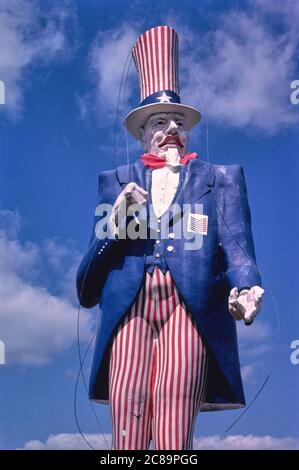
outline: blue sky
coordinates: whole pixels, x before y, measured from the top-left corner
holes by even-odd
[[[299,338],[297,286],[299,236],[298,213],[298,135],[299,107],[290,103],[290,82],[299,78],[298,57],[298,2],[291,0],[206,1],[161,2],[154,6],[148,1],[135,1],[125,6],[119,1],[73,0],[0,0],[0,79],[5,83],[6,101],[0,108],[0,336],[6,347],[6,365],[0,365],[0,448],[83,448],[84,444],[77,432],[73,411],[74,384],[77,373],[75,271],[88,243],[96,197],[98,173],[115,166],[113,155],[115,110],[120,81],[126,57],[139,34],[157,24],[169,24],[178,31],[180,43],[180,80],[182,101],[198,107],[203,113],[202,123],[191,133],[190,150],[197,151],[203,160],[207,160],[206,127],[209,116],[209,141],[211,162],[243,165],[247,182],[258,263],[267,282],[264,308],[258,320],[250,328],[240,325],[239,332],[241,362],[247,402],[255,395],[271,369],[277,347],[277,321],[271,290],[279,309],[281,325],[280,356],[267,386],[249,411],[227,434],[225,430],[241,412],[204,413],[198,416],[195,435],[195,447],[203,448],[299,448],[299,367],[290,363],[290,342]],[[125,136],[121,121],[126,112],[138,105],[139,98],[136,74],[132,62],[127,77],[126,96],[121,100],[117,134],[117,165],[125,161]],[[78,414],[81,427],[94,445],[106,448],[81,383],[78,398]],[[98,311],[81,311],[81,330],[82,350],[86,349],[95,327]],[[107,407],[97,406],[97,412],[108,441],[111,431]],[[140,146],[129,137],[130,160],[134,161],[140,154]],[[90,355],[85,363],[87,377],[91,360]]]

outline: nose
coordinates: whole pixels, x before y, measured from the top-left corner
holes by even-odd
[[[172,119],[169,123],[168,127],[166,131],[166,134],[170,134],[172,135],[177,133],[178,127],[175,121],[173,120]]]

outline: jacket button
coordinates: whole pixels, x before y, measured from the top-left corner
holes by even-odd
[[[174,247],[172,245],[168,245],[170,246],[167,246],[167,251],[169,252],[173,252],[174,251]]]
[[[156,258],[159,258],[160,256],[159,252],[158,254],[157,252],[155,255]]]
[[[158,238],[155,243],[158,244],[160,244],[160,240]]]
[[[168,234],[168,238],[170,239],[174,239],[175,237],[175,233],[172,232]]]

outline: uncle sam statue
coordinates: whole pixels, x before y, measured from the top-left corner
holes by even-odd
[[[155,449],[191,449],[197,412],[239,408],[245,405],[240,369],[236,333],[236,319],[250,324],[260,309],[263,292],[260,275],[256,266],[249,207],[243,170],[239,165],[223,166],[203,162],[193,153],[187,153],[188,133],[200,120],[200,112],[180,102],[178,75],[178,36],[170,26],[160,26],[151,29],[140,36],[133,49],[133,57],[139,76],[141,92],[141,105],[125,117],[125,126],[134,137],[140,140],[145,152],[135,163],[101,173],[99,177],[99,198],[90,246],[80,265],[77,276],[77,290],[81,305],[89,309],[99,303],[101,316],[94,352],[90,383],[90,399],[102,403],[110,403],[113,449],[148,449],[151,440]]]

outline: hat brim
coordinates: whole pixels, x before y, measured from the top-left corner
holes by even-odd
[[[186,121],[187,130],[191,130],[201,119],[201,115],[199,111],[194,108],[190,106],[177,103],[154,103],[143,106],[137,108],[130,112],[125,118],[124,123],[129,132],[138,140],[140,139],[140,128],[144,126],[151,115],[159,113],[178,113],[183,114]]]

